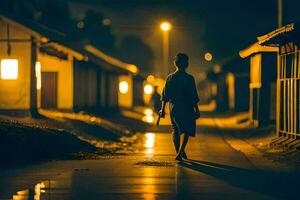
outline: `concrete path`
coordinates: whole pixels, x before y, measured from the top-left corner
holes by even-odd
[[[139,134],[139,143],[135,148],[140,149],[137,153],[130,155],[107,157],[96,160],[68,161],[59,161],[27,167],[23,169],[2,172],[0,176],[0,200],[15,199],[21,200],[32,199],[45,199],[49,200],[74,199],[144,199],[148,200],[163,199],[286,199],[292,198],[294,188],[286,187],[294,180],[288,175],[256,170],[249,160],[241,153],[232,148],[223,138],[222,133],[198,133],[197,137],[190,141],[187,152],[190,159],[180,164],[174,161],[174,150],[171,135],[162,133]]]

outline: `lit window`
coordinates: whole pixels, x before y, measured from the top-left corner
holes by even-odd
[[[119,84],[119,90],[121,94],[126,94],[128,92],[129,88],[128,82],[126,81],[121,81]]]
[[[36,82],[37,80],[36,84],[36,87],[38,90],[41,89],[41,63],[40,62],[36,62],[35,69],[36,67],[35,71],[36,69],[36,80],[37,78]]]
[[[18,77],[18,60],[16,59],[2,59],[1,62],[1,78],[7,80],[16,80]]]

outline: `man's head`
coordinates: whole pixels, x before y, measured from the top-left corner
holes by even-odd
[[[189,63],[188,61],[189,59],[188,55],[187,55],[183,53],[178,53],[175,58],[174,62],[177,68],[181,70],[185,70],[188,67]]]

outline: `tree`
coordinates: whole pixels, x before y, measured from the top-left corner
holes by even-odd
[[[78,27],[79,31],[78,39],[84,40],[88,42],[101,49],[110,50],[114,49],[115,45],[115,37],[112,33],[111,28],[109,24],[105,24],[103,23],[104,17],[102,14],[91,10],[89,10],[85,13],[85,17],[81,22],[80,20],[81,25]]]
[[[136,36],[125,36],[122,41],[119,49],[120,57],[127,62],[135,64],[140,68],[142,72],[146,73],[150,73],[153,72],[153,65],[154,53],[152,49],[140,38]]]

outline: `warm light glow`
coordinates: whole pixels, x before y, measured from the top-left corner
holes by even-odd
[[[155,79],[156,78],[152,75],[148,75],[147,78],[148,83],[149,82],[153,82]]]
[[[126,81],[121,81],[119,84],[119,90],[121,94],[126,94],[128,92],[129,88],[128,82]]]
[[[151,115],[145,115],[142,119],[143,121],[149,123],[153,123],[154,119],[155,118]]]
[[[153,115],[153,110],[149,108],[147,108],[146,110],[145,108],[144,114],[147,115]]]
[[[211,53],[210,52],[206,52],[204,56],[205,60],[209,62],[210,61],[212,61],[213,57]]]
[[[153,148],[154,147],[155,139],[155,134],[153,133],[146,133],[145,135],[146,139],[144,147],[145,146],[147,148]]]
[[[16,59],[2,59],[1,62],[1,78],[7,80],[16,80],[18,77],[18,60]]]
[[[148,95],[152,94],[153,90],[153,86],[149,84],[147,84],[144,86],[144,90],[145,94],[149,94]]]
[[[36,67],[35,71],[36,69],[36,76],[37,80],[36,85],[36,87],[39,91],[41,88],[41,63],[40,62],[36,62],[35,69]]]
[[[102,20],[102,24],[105,26],[109,26],[111,24],[111,20],[107,18],[106,18]]]
[[[160,26],[161,30],[166,32],[170,30],[171,28],[171,24],[168,22],[162,22]]]
[[[212,71],[216,74],[218,74],[222,72],[222,67],[220,65],[216,64],[213,66],[213,67]]]

